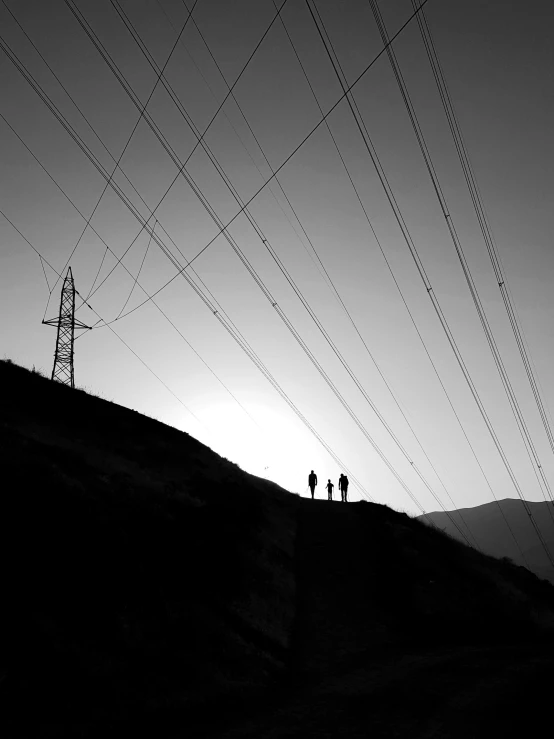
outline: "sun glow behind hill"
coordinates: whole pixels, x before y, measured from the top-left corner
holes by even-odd
[[[175,426],[191,433],[218,453],[236,463],[247,472],[272,480],[286,489],[307,496],[307,478],[312,467],[318,474],[319,480],[318,495],[323,498],[323,483],[330,477],[335,485],[342,470],[330,463],[322,447],[302,424],[291,413],[280,412],[273,407],[259,403],[251,403],[245,406],[247,413],[234,403],[217,402],[212,404],[208,403],[194,412],[204,425],[195,424],[193,430],[188,419],[176,419]],[[353,499],[360,497],[353,492]]]

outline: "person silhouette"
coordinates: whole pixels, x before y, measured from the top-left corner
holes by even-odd
[[[328,493],[328,500],[332,501],[332,495],[334,486],[330,479],[328,479],[328,482],[326,486]]]
[[[314,499],[315,488],[317,484],[317,475],[315,474],[313,469],[312,469],[309,475],[308,479],[308,483],[311,494],[312,499]]]
[[[346,475],[342,474],[341,476],[342,480],[341,489],[341,499],[343,502],[347,502],[347,493],[349,482],[348,478]]]
[[[343,484],[344,475],[345,474],[341,473],[338,480],[338,488],[341,494],[341,501],[344,501]]]

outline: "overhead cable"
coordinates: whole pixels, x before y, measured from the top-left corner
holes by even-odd
[[[453,412],[488,486],[490,485],[485,473],[458,415],[454,407],[451,399],[417,325],[370,218],[369,214],[327,119],[325,125],[341,163],[355,194],[366,221],[377,244],[421,343]],[[375,366],[418,445],[443,488],[453,507],[457,507],[447,487],[433,464],[383,373],[379,365],[373,356],[368,346],[322,260],[282,186],[277,176],[276,179],[327,278],[326,282],[354,328],[368,355]],[[281,23],[314,100],[322,116],[323,110],[282,15]],[[479,546],[461,511],[457,510],[458,515],[478,548]],[[257,141],[262,154],[271,168],[262,148]]]
[[[173,328],[226,392],[256,426],[260,427],[253,417],[213,369],[204,359],[156,301],[152,300],[154,306],[163,317]],[[60,192],[82,219],[86,222],[87,218],[55,178],[0,111],[0,116]],[[133,279],[133,286],[126,301],[127,304],[136,285],[148,296],[147,292],[138,281],[147,252],[152,240],[151,235],[139,271],[136,278],[124,264],[122,266]],[[110,246],[91,224],[91,229],[105,246],[105,251],[116,256]],[[84,297],[77,291],[77,295],[82,302],[81,306],[86,305],[89,309],[94,310],[90,304],[90,298]],[[23,238],[25,238],[4,213],[4,216]],[[47,263],[58,276],[61,274]],[[33,245],[27,242],[33,249]],[[107,322],[102,325],[108,326]]]
[[[394,50],[392,46],[386,51],[421,152],[450,235],[475,307],[478,315],[519,431],[541,491],[544,495],[542,484],[547,491],[552,502],[552,493],[516,395],[512,385],[472,274],[443,191],[429,150]],[[388,36],[381,12],[375,0],[368,0],[378,27],[382,41],[386,43]],[[518,493],[523,502],[527,514],[538,535],[542,538],[529,506],[518,488]]]
[[[359,481],[308,421],[289,398],[257,356],[253,355],[251,359],[255,364],[259,361],[259,369],[304,424],[326,450],[341,469],[345,470],[354,484],[365,498],[373,502],[376,502]],[[202,426],[206,427],[174,392],[131,346],[110,326],[110,330],[145,367]],[[45,263],[60,277],[60,274],[13,222],[1,209],[0,213],[14,229]],[[101,320],[104,320],[96,310],[87,303],[87,307]],[[232,330],[224,326],[234,338]]]
[[[383,47],[351,84],[345,93],[341,95],[318,122],[305,136],[273,172],[271,176],[256,190],[237,213],[229,219],[225,225],[188,261],[183,270],[187,269],[223,234],[242,214],[245,208],[249,206],[265,189],[327,119],[347,95],[360,81],[387,49]],[[179,177],[180,172],[178,172],[164,193],[162,197],[152,212],[153,213],[157,210]],[[391,38],[390,44],[396,39],[415,17],[416,13],[413,13]],[[179,276],[178,272],[168,280],[156,291],[151,295],[154,297],[169,286]],[[133,312],[150,300],[148,299],[134,308]],[[424,6],[430,0],[423,0],[420,8]],[[129,315],[131,311],[121,317]]]
[[[211,434],[212,432],[205,425],[184,402],[160,377],[120,335],[111,327],[109,327],[112,332],[143,365],[171,394],[187,411],[193,418]],[[56,274],[61,277],[60,273],[40,252],[36,247],[23,233],[9,217],[0,209],[0,213],[5,219],[21,237],[50,268]],[[96,310],[89,305],[90,310],[97,315],[100,320],[103,320]],[[76,294],[79,294],[76,289]]]
[[[541,396],[540,383],[536,375],[523,330],[511,292],[498,248],[495,241],[478,184],[465,143],[459,122],[425,14],[423,10],[418,16],[419,28],[436,83],[473,205],[495,276],[526,373],[551,450],[554,454],[554,437],[549,421],[547,408]],[[554,501],[552,493],[548,486],[549,497]],[[542,472],[542,466],[537,458],[537,465]],[[414,7],[418,7],[416,0],[411,0]]]
[[[523,498],[519,484],[500,442],[456,342],[453,334],[427,274],[419,253],[406,224],[363,119],[360,113],[355,100],[350,92],[351,88],[345,78],[327,33],[322,30],[317,14],[317,8],[314,12],[311,1],[305,0],[310,12],[336,76],[340,84],[363,141],[400,229],[414,263],[445,334],[483,419],[511,480],[519,496]],[[506,523],[520,551],[521,549],[513,531],[509,525],[497,500],[497,502]],[[393,41],[393,36],[385,47],[386,50]]]
[[[119,189],[116,184],[112,181],[110,184],[111,186],[114,190],[123,200],[127,206],[133,213],[143,225],[148,230],[146,222],[144,220],[129,201],[125,199],[124,195]],[[67,127],[67,125],[65,125],[66,129],[70,134],[77,144],[82,148],[82,142],[80,141],[78,136],[76,137],[74,133],[75,132],[71,133]],[[27,80],[29,81],[29,75],[25,74],[25,72],[21,70],[20,65],[19,65],[15,62],[14,62],[18,68],[22,73]],[[156,235],[155,240],[163,251],[164,247],[159,240],[157,236]],[[95,162],[91,159],[100,173],[102,174],[102,170],[101,167],[99,167],[97,162]],[[164,253],[166,253],[166,256],[172,260],[175,258],[169,253],[167,253],[167,249]],[[13,55],[8,52],[6,52],[9,58],[13,61]],[[51,105],[47,106],[56,114]],[[397,473],[390,468],[393,473],[393,474],[397,475]],[[225,230],[225,228],[222,228],[221,230],[222,234]],[[181,266],[181,269],[179,273],[182,274],[183,269]],[[42,94],[41,98],[44,102],[44,97]],[[177,266],[179,266],[178,263],[173,262]],[[87,153],[85,149],[82,150],[86,153]],[[385,462],[389,465],[391,463]],[[228,233],[224,235],[228,236]],[[3,47],[5,51],[7,50]],[[59,120],[59,116],[57,116]],[[420,508],[421,510],[421,506],[419,506]],[[400,483],[403,484],[404,486],[404,483]],[[31,81],[30,84],[32,84]],[[324,376],[324,374],[321,375]]]
[[[272,295],[259,275],[230,234],[225,234],[226,238],[233,250],[279,316],[337,398],[384,462],[422,512],[426,512],[395,471],[365,427],[356,415],[294,327],[292,323]],[[338,358],[349,374],[376,415],[411,466],[440,506],[446,511],[443,504],[375,405],[340,353],[303,295],[288,272],[246,205],[243,210],[258,236],[295,292]],[[238,204],[244,206],[242,199],[215,157],[206,142],[201,139],[200,132],[197,128],[140,37],[130,20],[116,0],[110,0],[125,25],[148,61],[189,127],[212,162]],[[186,165],[181,163],[179,158],[150,115],[146,115],[145,120],[189,184],[194,181],[189,174],[185,175]],[[136,96],[128,82],[113,60],[108,65],[133,101]],[[96,36],[93,42],[105,61],[109,58],[109,54]],[[208,211],[215,222],[220,225],[216,212],[210,207]],[[192,188],[196,195],[200,189],[194,184]],[[199,198],[205,207],[205,198]]]
[[[212,313],[270,383],[304,424],[341,468],[346,471],[363,497],[373,501],[372,497],[358,479],[344,463],[299,410],[253,350],[234,328],[230,322],[226,320],[223,314],[202,292],[192,281],[188,274],[184,276]],[[43,257],[38,250],[23,234],[4,212],[0,212],[12,226],[45,263],[59,276],[59,272]],[[94,307],[77,292],[78,296],[89,309],[97,315],[102,322],[135,354],[134,350],[109,326]],[[136,355],[139,360],[146,366],[148,370],[161,381],[171,393],[175,395],[171,390],[144,361],[140,356]],[[161,308],[155,304],[163,315],[180,334],[185,341],[189,343]],[[158,236],[152,231],[150,236],[158,242]],[[181,404],[185,405],[182,400],[178,399]],[[178,269],[181,265],[177,264],[175,265]],[[92,152],[88,154],[93,158]],[[81,212],[80,214],[84,219],[85,217]],[[64,191],[66,198],[70,200]],[[138,285],[144,290],[138,281]],[[109,173],[105,172],[106,178]],[[57,186],[61,189],[59,185],[54,181]],[[78,208],[70,201],[76,209]],[[39,162],[43,168],[45,167]]]

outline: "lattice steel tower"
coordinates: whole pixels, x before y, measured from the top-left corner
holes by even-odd
[[[57,326],[57,335],[53,369],[51,379],[55,380],[74,388],[74,339],[75,329],[88,329],[89,327],[75,319],[75,287],[71,268],[69,267],[62,286],[59,314],[56,318],[42,321],[45,325]]]

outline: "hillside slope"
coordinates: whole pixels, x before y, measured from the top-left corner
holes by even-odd
[[[386,506],[304,500],[245,472],[185,434],[116,405],[54,383],[4,361],[0,365],[0,434],[3,609],[0,652],[0,731],[4,737],[93,737],[141,733],[158,737],[367,736],[468,736],[488,736],[502,706],[507,728],[519,726],[526,708],[512,698],[542,696],[543,678],[553,668],[554,588],[522,568],[485,556]],[[475,726],[466,710],[468,705],[480,718]],[[532,715],[539,721],[542,704],[539,700]]]
[[[293,555],[296,499],[272,483],[250,476],[191,437],[130,410],[55,383],[10,364],[0,362],[0,458],[3,485],[0,500],[4,574],[8,594],[2,633],[9,666],[2,682],[2,707],[19,721],[28,714],[28,697],[53,736],[80,734],[70,727],[91,720],[93,725],[136,718],[138,712],[157,722],[157,712],[185,712],[192,721],[195,712],[215,711],[225,697],[257,692],[278,679],[286,665],[294,607]]]
[[[518,499],[506,499],[474,507],[451,512],[449,516],[454,517],[461,529],[465,531],[465,521],[483,551],[496,557],[508,557],[518,564],[529,567],[535,574],[554,583],[554,571],[530,521],[529,516],[522,501]],[[554,509],[551,503],[543,502],[527,502],[533,517],[550,551],[554,553]],[[460,534],[447,514],[441,511],[426,514],[433,523],[453,537],[460,539]],[[506,520],[514,533],[521,551],[514,540],[507,525]]]

